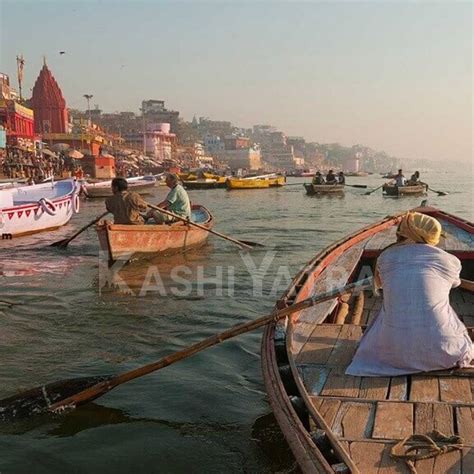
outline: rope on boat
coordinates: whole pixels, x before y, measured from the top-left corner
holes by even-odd
[[[431,435],[414,434],[405,438],[392,447],[390,456],[396,459],[404,460],[407,466],[412,474],[418,474],[415,465],[415,461],[433,458],[446,453],[456,450],[462,450],[464,446],[464,440],[459,435],[448,436],[435,429]],[[407,446],[408,442],[411,445]]]

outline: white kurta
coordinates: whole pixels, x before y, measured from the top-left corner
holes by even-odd
[[[474,355],[474,347],[464,325],[459,319],[449,302],[449,293],[452,287],[459,286],[461,265],[459,259],[438,248],[423,244],[401,244],[388,249],[382,253],[378,260],[378,267],[383,289],[383,306],[371,327],[367,329],[361,340],[353,360],[347,369],[345,374],[361,376],[393,376],[469,365]]]

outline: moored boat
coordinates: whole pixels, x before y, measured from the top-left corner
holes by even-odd
[[[261,176],[245,178],[228,178],[226,182],[227,186],[227,189],[231,190],[238,189],[262,189],[274,187],[280,187],[285,185],[286,181],[284,176],[278,175],[271,175],[267,176]]]
[[[316,185],[309,183],[305,183],[304,186],[308,195],[327,194],[344,194],[345,186],[341,184],[331,185],[326,184],[320,185]]]
[[[64,225],[70,220],[73,214],[79,212],[79,187],[74,180],[70,179],[56,182],[51,182],[34,185],[13,187],[0,190],[0,233],[3,239],[11,238],[43,231],[55,229]]]
[[[111,184],[112,180],[106,180],[108,181],[91,182],[87,182],[83,184],[84,191],[87,197],[92,198],[100,198],[112,196]],[[148,194],[155,186],[157,179],[153,176],[142,176],[138,177],[127,178],[128,186],[129,190],[135,191],[140,194]]]
[[[262,339],[262,365],[266,390],[277,421],[302,471],[306,473],[387,473],[410,472],[404,462],[391,457],[391,449],[395,444],[412,435],[430,435],[434,428],[448,436],[461,436],[463,445],[461,449],[443,453],[437,457],[417,460],[414,467],[419,474],[439,472],[473,473],[474,446],[473,417],[474,399],[471,368],[389,377],[361,377],[346,375],[345,370],[351,361],[361,336],[383,305],[383,298],[366,291],[346,297],[342,296],[294,314],[286,320],[268,325]],[[277,303],[277,308],[282,309],[311,296],[365,277],[373,268],[376,259],[383,249],[395,241],[400,216],[392,216],[354,233],[319,252],[294,279],[287,291]],[[474,224],[434,208],[417,208],[418,212],[433,216],[441,222],[445,234],[438,246],[458,257],[462,263],[461,278],[472,280],[474,276]],[[474,295],[470,290],[457,288],[451,291],[451,304],[472,335],[474,320],[472,311]]]
[[[428,186],[424,184],[414,185],[399,186],[392,184],[385,184],[382,189],[384,193],[388,196],[406,196],[421,195],[426,194]]]
[[[209,189],[226,188],[226,177],[218,177],[216,178],[209,178],[190,180],[186,180],[182,181],[183,185],[186,189]]]
[[[154,224],[134,225],[123,225],[101,222],[96,227],[101,250],[107,253],[109,262],[120,260],[127,260],[148,254],[170,254],[185,251],[192,247],[202,245],[206,242],[209,232],[182,222],[159,225]],[[200,224],[211,230],[214,223],[213,216],[204,206],[194,205],[192,209],[192,221]]]

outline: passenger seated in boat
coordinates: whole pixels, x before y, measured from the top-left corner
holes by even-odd
[[[366,330],[346,374],[357,376],[394,376],[429,371],[469,366],[474,356],[474,347],[466,328],[450,305],[449,294],[451,289],[460,285],[461,264],[458,258],[437,247],[441,233],[441,225],[435,218],[411,211],[404,216],[397,230],[397,242],[384,250],[377,261],[375,277],[376,287],[383,288],[383,306],[375,320]]]
[[[167,173],[165,181],[170,190],[164,201],[158,204],[158,207],[169,210],[171,212],[182,217],[189,219],[191,218],[191,207],[189,197],[184,187],[179,184],[179,179],[177,175],[172,173]],[[171,223],[179,220],[155,210],[150,210],[145,217],[149,218],[153,218],[157,224]]]
[[[337,179],[338,177],[338,184],[343,185],[345,185],[345,176],[342,170],[341,172],[339,172]]]
[[[417,185],[421,184],[419,171],[415,171],[415,172],[411,177],[407,184],[408,185]]]
[[[337,178],[333,171],[334,170],[329,170],[329,171],[326,176],[326,184],[331,185],[337,184]]]
[[[394,179],[395,183],[396,186],[401,187],[405,186],[406,184],[406,178],[404,177],[402,169],[399,169],[397,174]]]
[[[320,185],[325,184],[325,182],[324,178],[320,172],[318,170],[315,175],[312,181],[312,184],[316,185]]]
[[[111,184],[113,195],[107,198],[105,202],[106,209],[114,215],[114,224],[137,225],[144,224],[144,219],[140,212],[141,211],[146,211],[147,205],[145,201],[136,193],[128,190],[128,183],[126,179],[121,177],[113,179]]]

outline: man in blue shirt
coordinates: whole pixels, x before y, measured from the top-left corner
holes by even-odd
[[[189,219],[191,218],[191,207],[188,195],[185,189],[179,184],[179,180],[176,174],[168,173],[166,177],[166,184],[170,189],[170,190],[164,201],[158,204],[158,206],[184,218]],[[171,223],[177,221],[178,219],[172,217],[154,210],[150,210],[147,215],[147,218],[153,218],[157,224]]]

